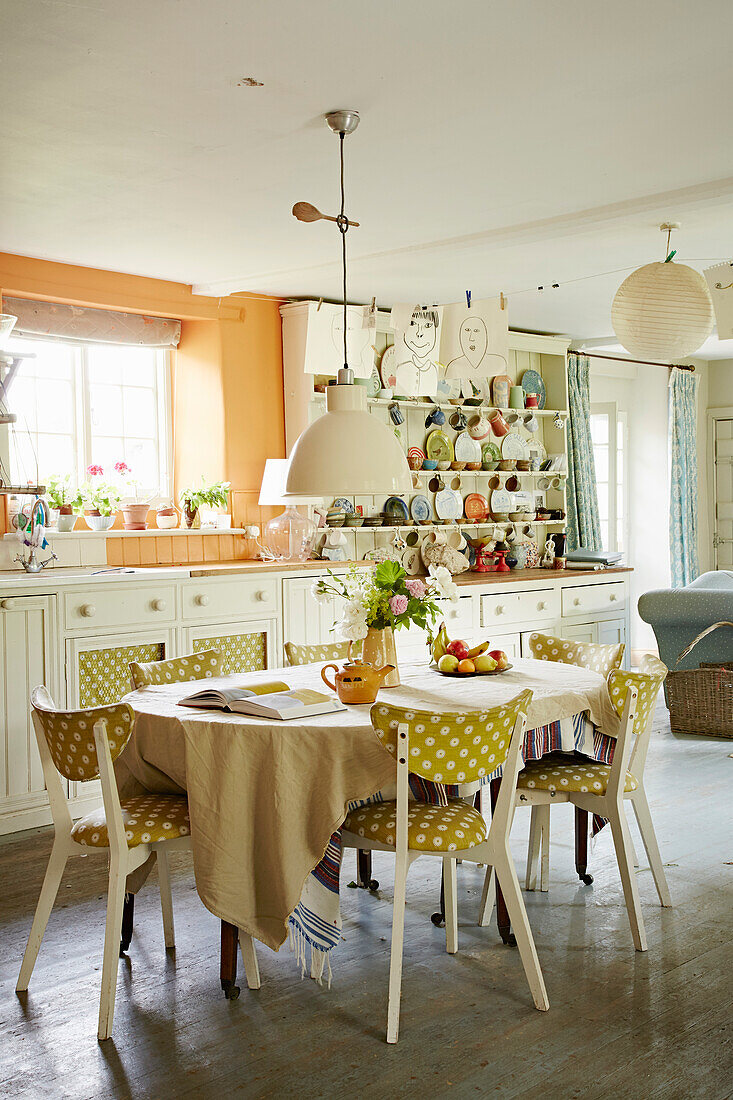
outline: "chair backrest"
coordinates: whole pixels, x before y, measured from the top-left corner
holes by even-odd
[[[635,738],[629,768],[637,780],[641,779],[646,759],[657,697],[668,671],[666,666],[654,655],[645,655],[640,662],[640,671],[613,670],[608,676],[608,684],[611,701],[618,714],[622,715],[629,688],[634,685],[638,692],[633,732]]]
[[[111,760],[116,759],[131,735],[134,719],[134,711],[127,703],[120,703],[73,711],[63,711],[56,708],[53,700],[44,686],[38,686],[31,692],[31,703],[34,714],[34,721],[42,732],[55,768],[68,780],[85,781],[99,777],[99,764],[94,735],[94,724],[102,718],[106,721]]]
[[[532,656],[536,659],[573,665],[597,672],[606,679],[611,671],[619,668],[623,659],[625,647],[623,643],[612,645],[578,642],[534,632],[529,637],[529,648]]]
[[[322,661],[344,660],[348,658],[349,652],[349,642],[338,642],[315,645],[297,644],[286,642],[284,647],[287,661],[290,666],[302,665]],[[353,654],[358,650],[355,645],[352,649]]]
[[[482,711],[439,713],[392,706],[379,701],[372,706],[370,716],[374,729],[385,748],[397,757],[398,727],[407,726],[409,733],[409,771],[431,782],[457,784],[473,782],[491,774],[505,763],[509,750],[512,730],[520,713],[526,714],[532,699],[532,691],[526,690],[506,704]]]
[[[211,649],[182,657],[166,660],[141,663],[131,663],[129,667],[134,691],[149,686],[180,682],[185,682],[219,676],[221,667],[221,655],[217,650]]]

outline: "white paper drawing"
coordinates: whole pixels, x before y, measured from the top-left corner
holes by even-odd
[[[442,306],[409,306],[400,305],[393,308],[392,321],[395,328],[395,394],[402,396],[417,396],[436,397],[439,385],[443,372],[439,362],[439,347]]]
[[[323,303],[320,309],[313,302],[309,309],[304,362],[305,373],[324,375],[335,375],[344,364],[343,337],[343,305]],[[369,378],[374,368],[374,345],[376,341],[376,314],[372,312],[369,306],[347,306],[347,349],[348,363],[356,377]]]
[[[444,307],[439,359],[446,364],[446,379],[460,381],[462,397],[471,397],[475,389],[483,393],[487,392],[488,380],[499,374],[505,373],[508,365],[508,313],[501,309],[499,299],[486,299],[474,302],[469,309],[466,305],[450,305]]]
[[[704,270],[704,275],[707,281],[713,303],[716,318],[717,334],[719,340],[733,338],[733,261],[721,263]]]

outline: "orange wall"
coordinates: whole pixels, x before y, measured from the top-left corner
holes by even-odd
[[[181,343],[172,357],[174,481],[175,491],[201,477],[232,482],[232,509],[235,523],[260,522],[271,514],[271,509],[260,511],[256,504],[265,458],[285,456],[281,324],[277,300],[264,300],[243,294],[221,299],[192,295],[190,285],[0,253],[0,294],[181,318],[182,324]]]

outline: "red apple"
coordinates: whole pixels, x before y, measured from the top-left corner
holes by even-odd
[[[489,651],[489,655],[496,661],[498,669],[505,669],[509,663],[507,656],[505,652],[497,649]]]
[[[446,648],[448,653],[456,657],[460,661],[466,659],[469,653],[469,648],[465,641],[461,640],[452,640]]]

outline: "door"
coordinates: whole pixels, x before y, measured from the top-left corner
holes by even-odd
[[[518,658],[522,655],[521,650],[521,636],[518,631],[517,633],[510,633],[493,635],[489,638],[491,649],[503,650],[509,659]]]
[[[598,640],[598,624],[594,622],[588,622],[584,623],[571,623],[573,624],[562,623],[559,636],[566,639],[586,643],[596,643]]]
[[[221,673],[225,675],[262,670],[282,664],[276,652],[277,619],[265,619],[237,623],[205,625],[187,628],[182,649],[187,653],[194,653],[209,649],[216,649],[221,655]]]
[[[4,816],[47,807],[44,780],[30,713],[30,692],[36,685],[45,685],[56,703],[64,703],[59,694],[59,671],[54,660],[56,627],[56,607],[55,596],[41,596],[6,597],[0,600],[0,734],[2,741],[0,748],[0,831],[4,831],[2,821]],[[18,828],[17,823],[8,827]]]
[[[339,621],[344,601],[340,596],[320,604],[312,595],[311,591],[315,577],[310,578],[296,578],[285,580],[283,586],[284,595],[283,602],[283,641],[301,645],[313,645],[333,643],[341,640],[332,628]]]
[[[717,419],[713,419],[714,431],[713,443],[714,451],[714,497],[713,540],[715,569],[733,569],[733,419]]]

